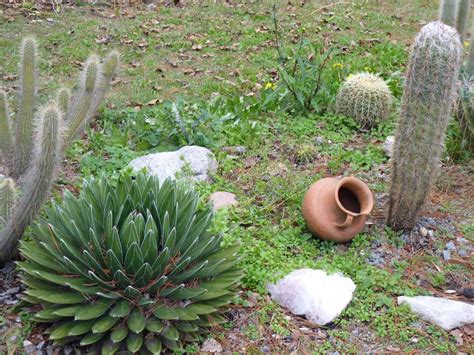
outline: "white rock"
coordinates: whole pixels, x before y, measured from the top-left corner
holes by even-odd
[[[407,303],[412,311],[422,318],[424,320],[436,324],[445,330],[449,330],[469,324],[474,323],[474,306],[467,303],[437,297],[425,296],[417,296],[413,297],[401,296],[398,299],[398,304]]]
[[[206,339],[203,343],[201,348],[201,352],[220,353],[224,350],[223,349],[220,343],[215,340],[216,339],[210,338],[212,339]]]
[[[393,149],[395,140],[395,136],[387,136],[387,137],[383,145],[383,149],[385,153],[388,157],[392,157],[393,153]]]
[[[319,325],[323,325],[332,321],[341,313],[351,300],[356,286],[352,280],[339,274],[327,275],[323,270],[301,269],[292,272],[274,285],[268,285],[267,288],[271,295],[272,299],[284,307],[288,308],[293,314],[300,315],[304,315],[313,322]]]
[[[151,154],[139,157],[131,161],[129,165],[135,171],[139,171],[146,167],[149,174],[158,177],[161,182],[168,178],[174,179],[182,177],[187,177],[195,181],[204,181],[209,179],[209,174],[214,173],[217,169],[217,162],[213,153],[206,148],[198,146],[186,146],[174,152],[167,152]]]
[[[209,200],[212,203],[214,211],[224,207],[228,207],[232,206],[237,205],[237,202],[235,194],[228,192],[221,191],[217,191],[210,195]]]

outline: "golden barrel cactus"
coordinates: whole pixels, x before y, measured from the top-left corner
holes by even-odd
[[[355,119],[361,124],[363,128],[370,128],[374,126],[379,122],[387,118],[390,113],[393,101],[393,97],[389,88],[384,80],[376,75],[368,73],[359,73],[354,75],[350,75],[340,87],[336,100],[336,112]]]

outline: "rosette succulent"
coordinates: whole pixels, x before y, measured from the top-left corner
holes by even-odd
[[[364,128],[370,128],[376,125],[377,122],[386,119],[390,113],[392,106],[393,98],[390,89],[384,80],[376,75],[368,73],[359,73],[348,77],[339,90],[336,100],[336,112],[346,116],[351,117],[359,121]]]
[[[222,247],[222,237],[209,232],[212,215],[211,207],[198,208],[198,195],[168,180],[160,185],[157,179],[140,174],[135,178],[122,176],[115,187],[106,177],[86,180],[79,198],[66,191],[62,203],[54,203],[46,211],[46,216],[33,227],[31,239],[22,242],[20,249],[25,261],[17,262],[24,275],[24,282],[27,286],[25,301],[42,306],[34,319],[52,324],[49,330],[51,339],[60,344],[76,342],[83,346],[91,345],[94,352],[111,353],[119,351],[160,353],[162,351],[182,349],[183,343],[196,340],[198,335],[208,327],[221,323],[224,319],[222,312],[232,299],[242,272],[236,266],[238,246]]]

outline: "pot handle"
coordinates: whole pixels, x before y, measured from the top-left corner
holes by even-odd
[[[353,220],[353,216],[352,216],[348,214],[346,216],[346,220],[341,224],[337,225],[342,228],[346,228],[350,226],[352,224]]]

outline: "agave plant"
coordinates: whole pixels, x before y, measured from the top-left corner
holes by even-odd
[[[121,177],[115,188],[105,177],[87,180],[79,197],[66,192],[62,202],[46,209],[46,216],[33,227],[31,239],[21,243],[20,249],[25,261],[17,263],[24,272],[24,282],[27,286],[25,301],[43,306],[34,319],[51,323],[49,338],[60,344],[76,341],[82,346],[92,345],[94,352],[111,353],[123,350],[132,352],[147,351],[154,353],[168,350],[181,350],[185,341],[195,341],[204,328],[221,323],[224,319],[221,313],[231,301],[242,272],[236,266],[238,246],[222,247],[222,237],[209,232],[212,215],[211,207],[198,208],[198,195],[166,180],[161,186],[157,179],[140,174],[135,178]]]

